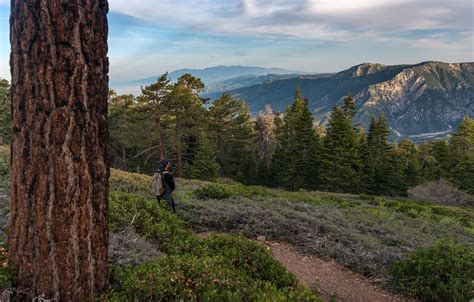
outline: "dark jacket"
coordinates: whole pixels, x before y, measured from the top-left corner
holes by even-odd
[[[163,179],[163,183],[165,187],[165,190],[163,194],[159,196],[158,195],[158,200],[165,200],[170,201],[173,199],[172,194],[176,187],[175,186],[174,178],[172,174],[168,172],[163,172],[162,175]]]

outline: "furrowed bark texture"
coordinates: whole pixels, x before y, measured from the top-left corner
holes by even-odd
[[[11,42],[12,106],[13,131],[12,152],[12,195],[11,218],[9,230],[9,256],[15,269],[14,278],[15,286],[29,289],[32,298],[40,296],[61,301],[81,301],[88,300],[107,286],[108,195],[109,160],[108,153],[107,99],[108,95],[107,20],[108,4],[106,0],[13,0],[11,4],[10,35]]]

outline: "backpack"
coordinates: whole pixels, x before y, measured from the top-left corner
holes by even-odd
[[[164,193],[166,189],[164,184],[163,175],[165,172],[163,174],[159,172],[155,173],[154,173],[152,180],[151,189],[152,194],[156,196],[160,196]]]

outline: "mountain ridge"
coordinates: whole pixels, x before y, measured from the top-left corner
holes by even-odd
[[[326,77],[313,79],[302,76],[286,79],[279,79],[269,82],[232,90],[228,92],[237,97],[246,99],[252,112],[256,113],[264,109],[266,104],[272,105],[276,111],[283,111],[287,105],[293,101],[293,97],[296,86],[300,86],[302,93],[309,99],[309,106],[315,118],[323,123],[327,121],[328,116],[333,107],[341,104],[343,98],[349,92],[353,94],[358,111],[354,121],[367,128],[372,117],[384,112],[393,131],[394,137],[433,138],[438,136],[445,137],[452,129],[457,127],[464,115],[474,116],[474,62],[456,63],[448,63],[433,61],[426,61],[416,64],[386,65],[375,63],[362,63]]]

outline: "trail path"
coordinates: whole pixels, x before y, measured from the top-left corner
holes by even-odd
[[[373,284],[370,280],[345,268],[333,261],[324,260],[312,255],[307,255],[299,252],[295,248],[288,244],[258,240],[260,242],[266,245],[272,252],[275,258],[291,272],[295,275],[300,282],[308,286],[315,285],[321,292],[324,298],[329,301],[334,294],[338,301],[370,302],[397,301],[409,301],[389,293]]]
[[[259,236],[256,241],[267,246],[277,260],[303,284],[307,286],[316,286],[325,300],[330,302],[332,297],[336,297],[336,301],[349,302],[399,302],[406,301],[413,302],[415,301],[394,295],[375,285],[366,277],[351,271],[344,267],[334,261],[322,259],[314,255],[306,254],[299,252],[291,244],[269,241],[264,238]],[[198,236],[205,237],[214,234],[225,234],[218,232],[211,232],[198,233]]]

